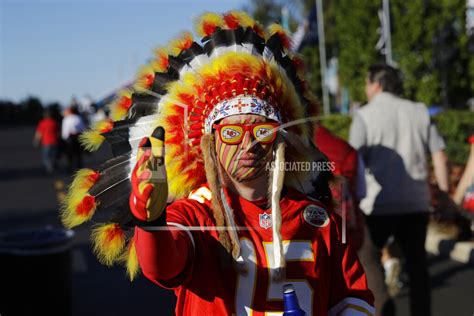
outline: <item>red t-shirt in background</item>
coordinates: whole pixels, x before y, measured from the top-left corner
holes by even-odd
[[[44,147],[45,146],[57,145],[59,136],[59,130],[57,122],[54,119],[50,118],[46,118],[41,120],[38,124],[36,132],[37,131],[41,136],[41,143]]]

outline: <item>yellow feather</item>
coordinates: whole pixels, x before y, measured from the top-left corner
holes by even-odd
[[[197,18],[195,25],[195,29],[197,34],[202,37],[209,35],[210,34],[206,34],[205,26],[208,25],[213,25],[217,27],[222,27],[223,23],[223,21],[222,16],[219,15],[215,13],[208,12],[203,14]]]
[[[91,151],[95,151],[101,146],[105,139],[101,134],[111,129],[113,125],[109,120],[102,120],[94,124],[92,128],[82,133],[79,137],[80,142],[84,146],[86,150]]]
[[[171,56],[177,56],[180,54],[184,47],[182,47],[188,43],[192,43],[193,41],[193,37],[190,31],[185,31],[176,38],[170,41],[168,45],[168,50]]]
[[[69,187],[69,191],[74,191],[73,193],[77,192],[78,190],[86,192],[87,191],[95,184],[94,179],[92,176],[97,172],[89,168],[84,168],[77,171],[71,184]]]
[[[118,260],[121,254],[125,244],[125,235],[119,224],[113,223],[108,224],[103,224],[94,228],[92,231],[91,235],[93,246],[93,250],[100,262],[108,266],[112,266],[114,262]]]
[[[135,242],[136,241],[132,238],[129,242],[126,251],[123,252],[120,258],[120,261],[124,264],[126,268],[126,272],[130,279],[130,282],[134,280],[138,274],[140,270],[140,268],[136,251]]]
[[[79,169],[77,172],[73,180],[68,189],[68,192],[61,206],[60,212],[61,220],[66,227],[71,228],[81,224],[90,219],[94,213],[97,205],[94,203],[90,212],[86,214],[77,214],[77,208],[78,206],[88,194],[87,193],[90,188],[94,185],[97,178],[96,171],[89,169]]]
[[[239,25],[245,29],[245,28],[249,27],[253,27],[255,24],[255,20],[249,16],[246,12],[240,11],[230,11],[226,14],[228,14],[232,16],[238,20]]]
[[[136,80],[133,86],[133,89],[137,91],[141,91],[144,89],[148,89],[146,76],[151,75],[155,76],[154,75],[155,72],[152,66],[153,65],[143,65],[138,71],[136,76]]]
[[[131,97],[134,91],[130,89],[124,89],[119,92],[117,96],[114,100],[110,105],[109,107],[110,111],[110,117],[111,117],[113,121],[118,121],[124,119],[128,112],[128,110],[121,107],[120,105],[122,97],[132,98]]]
[[[168,53],[167,48],[163,47],[159,47],[154,50],[155,59],[151,62],[151,64],[155,72],[166,72],[167,68],[168,60]]]
[[[282,33],[286,34],[286,32],[284,28],[279,24],[273,23],[267,27],[267,31],[266,33],[267,39],[276,33]]]
[[[91,219],[95,212],[97,206],[94,202],[90,211],[86,214],[79,214],[77,211],[78,206],[83,200],[85,198],[91,196],[86,193],[80,192],[72,196],[69,192],[68,194],[63,202],[60,210],[60,214],[61,220],[64,226],[68,228],[72,228],[77,226]]]
[[[83,132],[79,137],[80,143],[83,145],[86,150],[91,152],[95,151],[101,146],[105,139],[105,137],[101,135],[101,133],[94,129],[90,129],[90,130]]]
[[[256,23],[254,19],[250,17],[247,13],[242,11],[239,11],[235,13],[237,13],[240,19],[240,22],[243,27],[254,27],[255,23]]]

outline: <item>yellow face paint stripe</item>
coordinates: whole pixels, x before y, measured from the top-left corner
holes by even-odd
[[[253,173],[256,171],[256,168],[252,167],[251,168],[247,168],[249,169],[240,177],[245,178],[250,174]]]
[[[237,150],[237,146],[227,146],[225,147],[229,147],[227,152],[227,156],[222,158],[225,158],[225,165],[226,169],[230,168],[231,165],[236,154]]]
[[[239,166],[239,164],[238,162],[242,155],[243,155],[244,151],[245,150],[240,150],[237,154],[234,160],[233,161],[233,165],[231,170],[231,174],[235,174],[236,170]]]

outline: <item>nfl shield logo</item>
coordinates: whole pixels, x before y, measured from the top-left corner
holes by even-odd
[[[272,225],[272,220],[270,214],[264,213],[263,214],[259,214],[259,223],[261,228],[267,229],[271,227]]]

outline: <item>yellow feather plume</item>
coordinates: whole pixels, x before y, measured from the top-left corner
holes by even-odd
[[[92,230],[91,236],[93,245],[93,250],[100,262],[108,266],[112,266],[114,262],[118,260],[121,254],[125,244],[125,235],[122,229],[119,224],[113,223],[105,224],[98,226]]]
[[[285,29],[279,24],[272,24],[267,27],[266,37],[267,41],[269,38],[275,34],[279,35],[282,41],[283,47],[287,48],[287,49],[291,47],[291,40]]]
[[[178,56],[181,52],[182,51],[189,48],[193,42],[193,37],[191,33],[187,31],[185,32],[184,32],[179,36],[177,38],[170,41],[168,46],[168,50],[171,56]]]
[[[72,182],[69,187],[69,191],[71,194],[75,194],[79,191],[86,192],[94,185],[98,178],[98,172],[94,170],[86,168],[84,168],[77,171]]]
[[[153,82],[154,75],[155,71],[152,65],[151,64],[149,65],[145,65],[140,68],[136,76],[136,81],[134,85],[133,84],[133,89],[139,92],[145,89],[149,89],[149,88]]]
[[[152,66],[155,72],[166,72],[166,71],[168,67],[168,53],[167,48],[160,47],[160,48],[155,49],[154,53],[155,55],[155,59],[151,61],[151,66]]]
[[[90,129],[82,133],[79,137],[79,139],[81,143],[86,150],[91,152],[95,151],[101,146],[105,139],[105,137],[101,135],[98,131],[94,129]]]
[[[223,17],[215,13],[212,13],[208,12],[210,13],[205,13],[196,19],[195,28],[197,34],[202,37],[210,35],[215,31],[217,27],[222,27],[223,25]]]
[[[133,93],[133,91],[129,89],[124,89],[119,92],[117,97],[116,98],[109,107],[110,111],[110,117],[111,117],[113,121],[117,121],[121,120],[125,118],[128,112],[128,107],[124,106],[126,99],[130,100],[130,105],[131,103],[131,97]]]
[[[61,206],[60,215],[63,225],[69,228],[79,225],[88,220],[93,216],[96,207],[95,200],[85,196],[88,196],[87,191],[95,184],[99,177],[99,173],[91,169],[80,169],[76,174],[68,189],[68,192]]]
[[[81,224],[91,219],[93,216],[97,207],[97,203],[94,197],[86,193],[80,192],[74,195],[68,194],[65,199],[61,207],[60,214],[61,219],[64,226],[68,228],[72,228]]]
[[[256,23],[254,19],[249,16],[246,12],[240,11],[230,11],[225,14],[224,15],[224,21],[225,21],[228,28],[233,29],[237,27],[237,25],[240,26],[244,29],[249,27],[253,28],[255,24]]]
[[[129,241],[128,245],[127,250],[123,252],[120,258],[120,261],[123,262],[126,268],[127,275],[129,276],[131,282],[135,279],[138,274],[140,270],[135,244],[135,240],[133,238]]]
[[[92,128],[82,133],[79,137],[80,142],[84,146],[86,150],[91,151],[95,151],[101,146],[105,139],[105,137],[100,134],[110,131],[114,125],[108,120],[104,120],[94,124]]]

